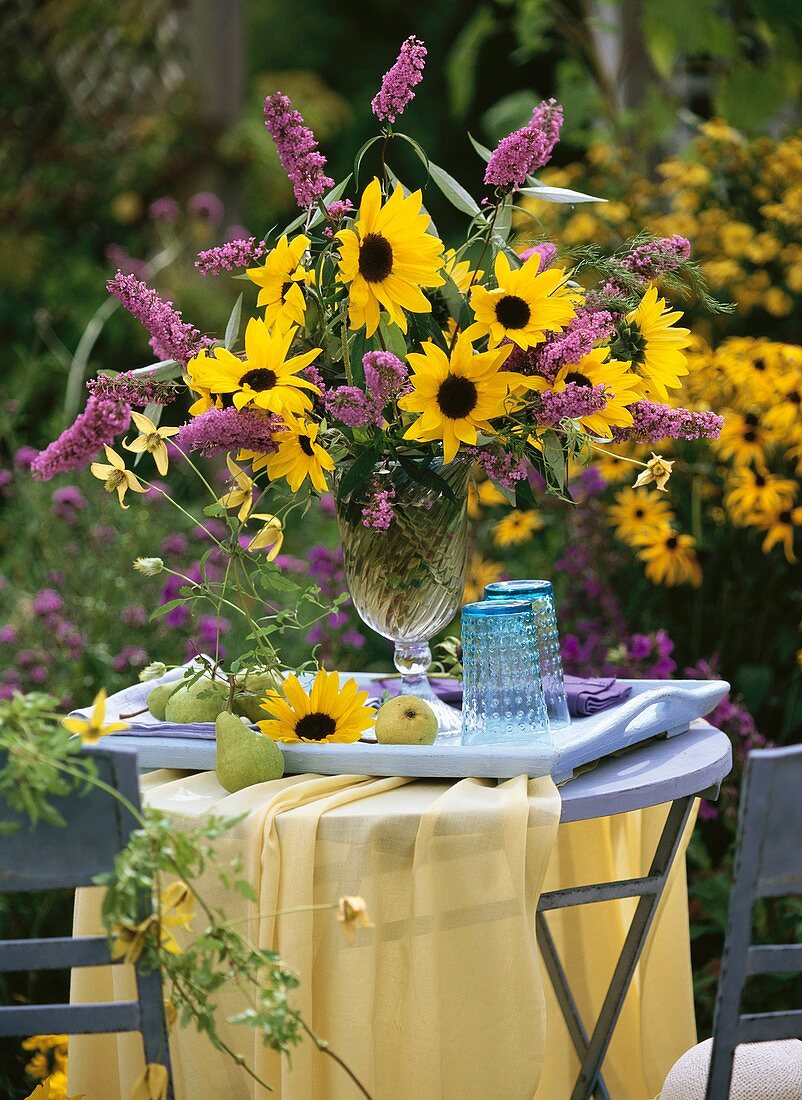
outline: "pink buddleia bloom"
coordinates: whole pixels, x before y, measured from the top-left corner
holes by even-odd
[[[111,444],[117,436],[129,427],[131,410],[129,405],[112,398],[92,395],[88,399],[86,407],[70,427],[31,461],[31,472],[37,480],[48,481],[58,474],[84,468],[92,461],[106,444]]]
[[[333,185],[333,180],[325,174],[326,157],[319,152],[317,142],[312,131],[305,124],[302,115],[293,108],[288,97],[278,92],[265,99],[264,108],[265,124],[275,143],[281,165],[291,181],[298,206],[305,210],[316,204]]]
[[[215,343],[211,338],[203,337],[197,329],[182,320],[181,313],[174,308],[172,302],[163,299],[145,283],[135,277],[118,272],[107,284],[108,291],[120,301],[124,308],[142,324],[151,335],[150,344],[155,354],[162,360],[174,360],[184,366],[201,349]]]
[[[485,183],[506,193],[523,185],[527,177],[547,164],[559,139],[563,118],[562,109],[553,98],[542,102],[535,108],[529,123],[501,140],[491,156],[484,177]]]
[[[403,42],[396,62],[384,75],[380,89],[372,101],[371,108],[377,120],[395,123],[415,96],[413,89],[422,81],[427,49],[422,41],[411,35]]]
[[[265,251],[264,241],[257,242],[256,238],[252,236],[248,238],[230,240],[219,246],[199,252],[195,262],[195,266],[202,276],[215,275],[252,266],[264,255]]]

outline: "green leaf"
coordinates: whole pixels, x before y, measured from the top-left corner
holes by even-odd
[[[560,491],[564,490],[566,479],[566,460],[565,453],[558,436],[554,430],[550,429],[545,432],[541,438],[544,462],[547,472],[547,479],[550,485],[555,484]]]
[[[406,339],[403,333],[399,327],[382,317],[380,321],[379,331],[384,342],[386,349],[394,354],[403,361],[407,353],[407,348]]]
[[[342,197],[343,194],[352,178],[352,174],[350,174],[323,197],[322,202],[326,206]],[[306,224],[308,212],[304,211],[285,227],[280,235],[289,235]],[[322,222],[323,217],[322,212],[317,208],[309,223],[309,229]]]
[[[448,54],[445,65],[445,73],[449,105],[455,118],[463,118],[470,107],[474,97],[478,57],[483,45],[497,30],[493,9],[488,5],[484,5],[475,11],[462,28]]]
[[[385,140],[382,135],[378,135],[367,140],[358,151],[354,160],[353,177],[358,187],[359,173],[362,161],[365,155],[370,148],[379,141]]]
[[[519,193],[547,202],[559,204],[568,204],[594,202],[607,202],[608,200],[601,197],[591,195],[565,188],[555,187],[535,182],[535,186],[521,188]]]
[[[226,327],[223,346],[227,350],[231,351],[238,340],[241,320],[241,314],[243,297],[243,293],[240,293],[233,307]]]
[[[218,503],[214,503],[204,507],[203,514],[210,517],[219,517],[226,518],[227,512],[223,505]]]
[[[337,496],[339,500],[346,501],[357,487],[361,486],[368,476],[373,468],[379,455],[379,449],[377,445],[367,449],[355,459],[342,476],[338,486]]]
[[[398,455],[398,461],[402,468],[413,481],[436,491],[451,501],[456,501],[456,496],[450,485],[438,474],[433,471],[425,462],[419,463],[408,456]]]
[[[468,135],[469,140],[476,151],[483,161],[488,162],[492,155],[491,150],[476,140],[469,132]]]
[[[428,165],[431,178],[443,194],[455,208],[473,217],[481,213],[479,205],[458,181],[434,162],[429,161]]]

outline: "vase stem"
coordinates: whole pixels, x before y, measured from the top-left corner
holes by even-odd
[[[438,742],[457,739],[461,736],[462,719],[461,712],[440,700],[431,686],[427,674],[432,658],[431,651],[427,641],[413,642],[395,641],[394,664],[401,677],[402,686],[400,694],[413,695],[426,701],[435,713],[439,724]]]

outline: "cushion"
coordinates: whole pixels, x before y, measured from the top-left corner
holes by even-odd
[[[741,1045],[736,1048],[733,1077],[728,1100],[799,1100],[802,1095],[802,1042],[795,1039]],[[709,1039],[688,1050],[669,1072],[658,1100],[704,1100],[713,1039]]]

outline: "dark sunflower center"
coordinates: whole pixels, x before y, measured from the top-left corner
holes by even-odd
[[[635,368],[645,360],[646,340],[637,324],[624,321],[618,327],[617,337],[613,346],[613,353],[615,358],[631,362]]]
[[[505,295],[496,302],[495,311],[498,322],[508,329],[521,329],[527,325],[531,317],[531,310],[526,301],[516,295]]]
[[[786,400],[790,403],[794,405],[798,405],[802,404],[802,394],[798,391],[793,391],[787,396]]]
[[[466,378],[449,374],[439,387],[437,395],[438,405],[443,415],[451,419],[460,419],[465,417],[473,411],[476,406],[478,398],[478,392],[474,383]]]
[[[745,424],[754,427],[758,425],[759,421],[757,415],[753,413],[747,413],[744,417]]]
[[[764,372],[766,368],[766,364],[764,358],[757,358],[753,363],[753,369],[758,372]]]
[[[264,391],[273,388],[277,382],[277,377],[274,371],[268,368],[256,368],[246,372],[239,380],[239,385],[242,387],[247,386],[256,391]]]
[[[281,294],[281,300],[283,303],[286,302],[287,294],[294,284],[293,281],[287,281],[282,285]]]
[[[676,549],[678,542],[676,536],[670,536],[666,541],[666,548],[670,550]]]
[[[766,480],[764,476],[760,474],[755,474],[754,481],[755,487],[763,488],[766,484]]]
[[[573,383],[579,386],[588,387],[592,387],[592,383],[587,376],[577,371],[571,371],[566,375],[565,382],[568,383]]]
[[[360,273],[366,281],[370,283],[383,281],[391,274],[393,267],[393,250],[391,244],[383,235],[376,233],[369,233],[361,243],[358,268]]]
[[[644,514],[644,510],[641,508],[636,508],[633,514],[634,518],[638,519],[643,518]]]
[[[299,435],[298,442],[301,449],[308,457],[313,457],[314,453],[311,441],[309,437],[305,435]]]
[[[296,723],[295,732],[298,737],[305,740],[320,741],[332,735],[336,729],[336,721],[331,715],[321,712],[313,712],[303,717]]]
[[[779,523],[787,525],[791,525],[792,519],[790,510],[785,510],[779,513],[778,518]]]
[[[757,433],[755,428],[750,426],[746,428],[743,433],[743,440],[746,442],[754,442],[757,437]]]

